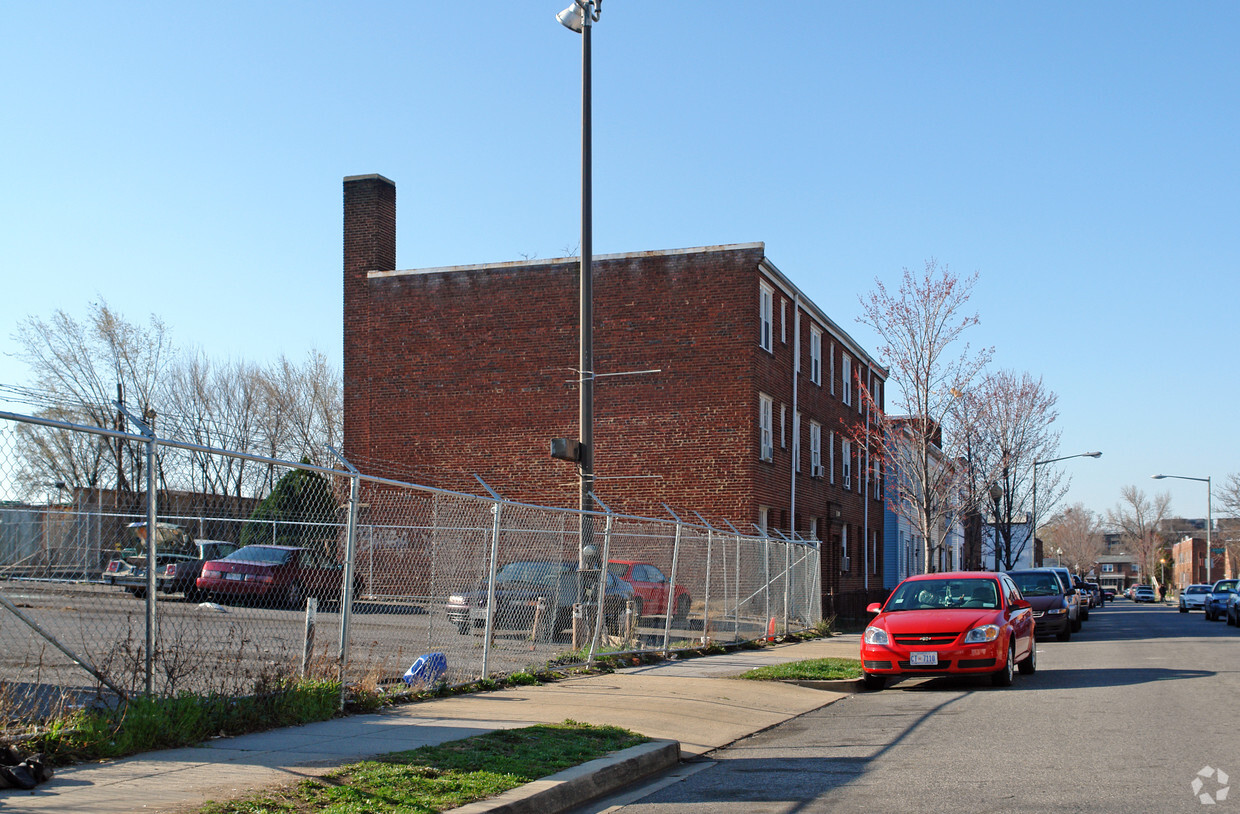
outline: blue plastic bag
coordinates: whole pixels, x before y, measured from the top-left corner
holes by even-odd
[[[406,684],[411,686],[416,685],[429,686],[439,682],[447,671],[447,663],[445,654],[441,652],[423,654],[417,658],[403,677]]]

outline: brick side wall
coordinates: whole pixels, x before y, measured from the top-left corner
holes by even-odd
[[[854,460],[854,488],[843,488],[840,435],[845,422],[864,421],[853,384],[853,406],[841,402],[844,343],[823,329],[823,384],[809,381],[810,316],[801,318],[802,368],[798,386],[802,467],[797,479],[795,519],[791,507],[793,303],[776,285],[772,353],[759,346],[759,280],[763,277],[764,247],[754,245],[679,253],[646,253],[594,261],[594,269],[595,429],[596,492],[609,507],[624,514],[665,517],[664,502],[688,520],[728,521],[750,532],[761,507],[770,507],[770,527],[807,534],[813,518],[826,545],[822,557],[824,594],[881,585],[881,563],[864,564],[865,529],[881,531],[877,556],[881,558],[882,501],[862,495],[856,484],[864,473]],[[478,493],[475,473],[506,498],[556,507],[577,505],[577,468],[548,454],[552,436],[578,437],[578,262],[520,264],[366,277],[367,270],[391,270],[395,264],[395,187],[384,178],[345,179],[345,452],[364,471],[454,490]],[[830,465],[828,432],[836,431],[835,477],[810,478],[809,420],[823,425],[823,464]],[[774,461],[759,461],[759,392],[774,398]],[[848,527],[850,571],[840,573],[840,524]],[[780,444],[780,405],[787,405],[786,444]],[[842,511],[839,522],[830,522],[832,503]],[[826,377],[835,370],[835,395]]]

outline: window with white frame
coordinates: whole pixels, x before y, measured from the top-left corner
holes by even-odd
[[[787,447],[787,435],[786,431],[787,415],[787,405],[782,403],[781,404],[781,448],[786,449]]]
[[[768,533],[770,514],[771,510],[769,507],[761,506],[759,508],[759,516],[758,525],[763,535]]]
[[[828,464],[829,474],[828,479],[831,484],[835,484],[835,433],[830,430],[829,435]]]
[[[810,354],[811,362],[810,375],[811,381],[815,384],[821,385],[822,369],[822,361],[821,357],[822,345],[822,332],[815,326],[811,325],[810,336]]]
[[[835,342],[830,342],[829,347],[828,371],[830,386],[830,394],[834,396],[836,393],[836,373],[835,360],[836,356],[835,347]]]
[[[773,352],[772,342],[774,289],[763,281],[760,285],[760,344],[763,349],[769,352]]]
[[[785,344],[787,343],[787,326],[788,322],[787,313],[787,300],[781,298],[781,342]]]
[[[843,439],[841,444],[842,462],[842,471],[843,487],[846,489],[851,489],[851,477],[852,455],[851,440]]]
[[[811,477],[822,477],[823,471],[821,453],[821,425],[814,421],[810,421],[810,428]]]
[[[842,400],[845,405],[852,405],[851,392],[851,368],[852,360],[846,353],[842,358]]]
[[[809,523],[809,540],[818,540],[818,518],[815,517],[811,517]]]
[[[1114,565],[1110,563],[1104,563],[1101,567],[1102,573],[1114,573]]]
[[[760,436],[760,456],[762,460],[769,461],[773,460],[773,398],[764,394],[760,394],[760,414],[759,418]]]
[[[848,527],[846,524],[841,526],[840,534],[841,550],[841,570],[849,570],[850,562],[849,563],[848,534]]]

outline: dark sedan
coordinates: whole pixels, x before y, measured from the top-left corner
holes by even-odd
[[[1033,569],[1007,572],[1017,586],[1023,596],[1032,606],[1035,625],[1035,635],[1040,636],[1054,635],[1058,641],[1069,641],[1073,632],[1069,615],[1070,607],[1059,580],[1051,573],[1045,570]]]
[[[586,602],[594,601],[600,575],[600,571],[580,571],[577,562],[524,561],[509,563],[500,568],[495,575],[493,628],[527,631],[541,639],[549,639],[572,625],[572,610],[579,596]],[[445,605],[446,615],[462,635],[485,627],[488,611],[489,584],[483,579],[475,589],[451,595]],[[604,619],[609,630],[618,631],[626,606],[636,595],[632,586],[609,571],[601,571],[606,581],[603,605]],[[545,618],[536,618],[539,599],[543,600]]]

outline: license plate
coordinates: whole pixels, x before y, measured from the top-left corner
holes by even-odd
[[[240,573],[225,573],[225,579],[230,580],[244,580],[244,575]]]
[[[937,652],[932,651],[928,652],[910,652],[910,664],[916,666],[936,666],[938,663]]]

